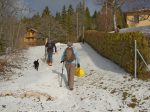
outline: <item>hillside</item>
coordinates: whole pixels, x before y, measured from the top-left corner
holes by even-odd
[[[67,82],[66,72],[64,69],[63,81],[63,85],[64,86],[60,87],[60,77],[62,70],[62,65],[60,62],[60,58],[62,53],[66,46],[65,44],[57,43],[58,53],[54,55],[54,61],[53,66],[49,66],[46,64],[44,54],[45,50],[44,46],[31,47],[22,51],[18,53],[17,58],[15,53],[9,60],[14,68],[7,72],[8,77],[1,78],[0,83],[0,112],[46,112],[50,111],[61,112],[83,112],[87,111],[92,112],[137,112],[141,111],[146,112],[150,112],[150,82],[146,82],[139,80],[131,78],[124,70],[109,60],[97,54],[91,47],[86,44],[74,43],[74,46],[80,54],[81,66],[85,71],[85,77],[80,78],[75,76],[75,86],[73,91],[69,90],[66,84]],[[33,67],[33,60],[39,59],[40,64],[39,71],[36,71]]]

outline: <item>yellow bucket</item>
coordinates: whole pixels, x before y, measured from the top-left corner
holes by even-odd
[[[81,68],[76,68],[75,72],[75,76],[82,77],[86,74],[85,73],[83,69]]]

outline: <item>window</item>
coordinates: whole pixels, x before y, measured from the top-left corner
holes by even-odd
[[[134,21],[135,23],[139,23],[139,16],[137,15],[134,16]]]

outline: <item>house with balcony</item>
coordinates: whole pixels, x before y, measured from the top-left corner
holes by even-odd
[[[37,39],[37,30],[36,30],[32,28],[28,28],[27,27],[26,32],[24,36],[24,42],[27,43],[36,43]]]
[[[126,19],[126,23],[128,26],[129,27],[133,27],[146,26],[150,25],[150,9],[139,9],[137,10],[129,11],[125,13]]]
[[[45,40],[45,38],[44,34],[41,33],[36,30],[37,29],[31,28],[26,28],[26,33],[24,35],[24,41],[26,44],[35,45],[39,45],[44,44]]]

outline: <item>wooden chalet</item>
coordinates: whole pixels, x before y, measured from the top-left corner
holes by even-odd
[[[42,43],[45,41],[45,37],[41,34],[43,33],[39,33],[36,29],[32,28],[28,28],[27,27],[26,32],[24,36],[24,42],[27,44],[35,45],[39,43],[39,42]]]
[[[24,37],[24,42],[31,43],[35,43],[37,40],[37,30],[36,30],[32,28],[27,28],[26,33]]]

